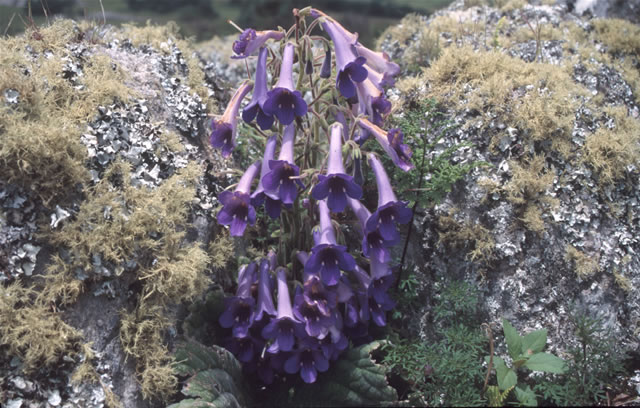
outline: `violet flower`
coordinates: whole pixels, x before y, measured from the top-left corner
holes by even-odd
[[[357,121],[358,121],[359,126],[375,136],[376,139],[380,145],[387,153],[397,167],[406,172],[414,168],[414,165],[410,161],[412,153],[409,147],[405,144],[403,142],[404,135],[400,129],[392,129],[386,132],[368,120],[360,117]]]
[[[325,201],[323,200],[318,202],[318,206],[320,217],[320,231],[318,241],[311,251],[311,254],[304,267],[304,271],[309,274],[318,275],[326,285],[332,286],[338,283],[340,276],[340,270],[351,271],[355,266],[355,260],[347,251],[345,246],[337,245],[335,235],[331,221],[328,207]]]
[[[256,121],[258,125],[263,131],[271,128],[274,120],[273,116],[265,113],[263,107],[267,97],[267,80],[266,63],[268,50],[264,47],[260,49],[256,70],[255,85],[251,101],[243,110],[242,117],[245,122],[250,123],[253,119],[257,117]]]
[[[343,127],[340,123],[334,123],[331,127],[329,153],[327,175],[318,175],[319,182],[313,189],[311,193],[312,197],[317,200],[322,200],[326,198],[329,209],[334,212],[342,212],[347,204],[347,197],[354,199],[360,199],[362,195],[362,188],[354,182],[352,176],[345,174],[342,158],[342,149]]]
[[[231,338],[226,341],[226,348],[233,353],[240,362],[245,363],[251,362],[264,346],[265,342],[250,335],[242,338]]]
[[[333,291],[326,288],[320,279],[314,275],[310,275],[303,285],[302,299],[307,303],[313,306],[316,306],[321,313],[327,316],[331,315],[331,310],[337,306],[336,295]]]
[[[375,155],[370,153],[368,156],[369,163],[375,175],[378,189],[378,207],[374,213],[369,217],[366,223],[365,230],[368,233],[379,229],[381,235],[384,240],[395,241],[399,239],[399,234],[396,228],[396,224],[405,224],[411,221],[412,211],[407,206],[407,202],[402,201],[398,201],[392,189],[391,184],[382,164]]]
[[[268,259],[262,259],[260,266],[259,277],[258,298],[255,316],[255,321],[259,321],[268,315],[271,316],[276,316],[276,310],[273,301],[271,291],[271,282],[269,273],[270,267],[270,263]]]
[[[235,55],[230,58],[241,59],[248,57],[256,50],[261,47],[270,39],[277,41],[281,40],[284,36],[284,32],[272,30],[258,31],[250,28],[244,30],[239,36],[237,40],[233,43],[232,48],[236,55]]]
[[[305,337],[300,341],[299,348],[293,351],[292,355],[285,361],[284,366],[285,373],[293,374],[300,372],[301,377],[305,383],[312,383],[316,381],[318,372],[324,372],[328,370],[329,366],[329,362],[320,349],[318,342],[314,337]]]
[[[323,338],[328,334],[328,330],[335,322],[334,314],[332,310],[328,310],[329,314],[325,314],[317,302],[308,303],[305,298],[303,291],[298,288],[294,300],[294,307],[293,311],[295,316],[301,321],[305,323],[305,331],[310,336],[318,338]],[[317,279],[317,277],[311,277]]]
[[[378,83],[383,86],[392,86],[394,82],[394,77],[400,73],[400,66],[390,60],[389,56],[383,52],[375,52],[365,47],[359,43],[355,43],[356,53],[366,59],[366,67],[368,70],[370,75],[380,76],[382,78],[377,80]]]
[[[399,240],[389,240],[385,239],[377,228],[373,231],[367,232],[366,228],[366,224],[372,213],[358,200],[349,199],[349,203],[353,211],[359,219],[362,229],[363,236],[362,245],[363,254],[365,257],[375,259],[380,262],[390,262],[391,256],[389,248],[397,244]]]
[[[363,113],[367,113],[372,123],[378,126],[382,126],[384,119],[391,111],[391,103],[387,100],[382,92],[374,86],[372,82],[368,79],[357,85],[359,101],[361,101]]]
[[[262,331],[262,336],[266,339],[275,339],[268,350],[269,352],[288,351],[292,350],[294,345],[296,336],[301,337],[306,336],[302,323],[295,318],[292,311],[291,301],[287,285],[286,274],[286,269],[280,266],[277,270],[278,304],[277,318],[273,319]]]
[[[229,103],[222,117],[218,120],[213,120],[211,125],[212,129],[212,133],[210,137],[210,144],[215,148],[222,149],[222,156],[225,158],[229,157],[236,144],[237,122],[237,116],[241,101],[252,88],[253,86],[252,82],[245,81],[236,91]]]
[[[250,326],[253,324],[255,316],[254,311],[255,300],[251,295],[251,288],[255,276],[256,264],[252,262],[248,265],[242,266],[239,271],[238,280],[238,287],[235,296],[224,299],[224,312],[220,315],[219,320],[220,325],[224,328],[229,328],[233,327],[232,332],[234,338],[243,338],[248,335]]]
[[[263,181],[264,176],[270,172],[269,163],[273,160],[278,136],[274,135],[267,139],[266,145],[262,161],[260,178],[258,186],[255,191],[251,194],[251,203],[254,207],[258,207],[264,203],[266,213],[272,218],[275,219],[280,216],[281,208],[281,204],[279,199],[275,199],[268,195],[264,191]]]
[[[373,259],[371,262],[371,276],[358,267],[353,272],[360,282],[363,289],[359,298],[361,306],[361,311],[366,308],[366,315],[361,314],[360,317],[364,321],[372,320],[377,326],[382,327],[386,325],[386,312],[393,309],[395,303],[386,292],[394,281],[388,265],[379,263]]]
[[[272,116],[276,116],[283,125],[288,125],[292,123],[295,117],[301,117],[306,115],[308,107],[300,92],[295,89],[293,82],[292,70],[293,68],[294,50],[295,45],[291,43],[287,43],[284,48],[279,80],[273,89],[267,93],[267,97],[262,106],[265,113]]]
[[[231,236],[242,236],[246,228],[247,224],[254,225],[256,218],[256,213],[254,208],[250,201],[250,193],[251,183],[257,172],[260,166],[260,161],[257,161],[247,169],[241,178],[234,192],[226,191],[222,192],[217,199],[224,205],[218,215],[217,220],[220,225],[230,225],[230,232]]]
[[[331,48],[329,46],[325,52],[325,58],[321,67],[321,71],[319,75],[322,78],[328,78],[331,76],[332,68]]]
[[[299,176],[299,167],[293,163],[294,151],[295,124],[291,124],[285,128],[280,152],[278,160],[269,160],[269,166],[270,172],[265,175],[262,179],[262,184],[266,195],[275,200],[279,200],[285,204],[292,204],[295,200],[298,193],[296,185],[302,188],[305,187],[300,180],[290,178]]]

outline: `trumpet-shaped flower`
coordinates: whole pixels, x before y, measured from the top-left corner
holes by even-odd
[[[372,258],[380,262],[388,262],[391,258],[390,252],[389,248],[397,244],[399,240],[391,240],[385,239],[377,228],[373,231],[367,232],[366,228],[366,224],[372,213],[358,200],[349,199],[349,203],[353,211],[358,218],[361,226],[363,235],[362,246],[363,253],[365,257]]]
[[[335,123],[331,126],[330,135],[330,142],[327,175],[318,175],[319,182],[313,189],[311,194],[314,199],[319,200],[327,199],[327,203],[330,210],[334,212],[342,212],[347,204],[347,198],[360,199],[362,195],[362,188],[354,181],[352,176],[345,174],[342,158],[342,149],[343,127],[340,123]]]
[[[233,337],[238,338],[243,338],[248,336],[250,326],[253,324],[255,316],[254,309],[255,301],[251,294],[251,287],[255,278],[256,263],[251,264],[241,267],[238,276],[238,287],[236,292],[236,296],[225,299],[225,303],[224,312],[220,315],[219,320],[220,325],[225,328],[232,328]]]
[[[400,129],[392,129],[387,132],[383,130],[373,123],[366,119],[362,118],[357,120],[360,127],[364,129],[374,136],[380,145],[387,153],[397,167],[406,172],[414,168],[413,164],[410,161],[412,153],[409,147],[405,144],[403,142],[404,135]]]
[[[317,340],[312,337],[306,337],[300,341],[299,346],[285,362],[284,367],[285,372],[292,374],[299,372],[301,377],[305,383],[312,383],[316,381],[318,372],[323,372],[328,370],[329,366],[329,362],[323,353]]]
[[[233,42],[232,49],[236,55],[235,55],[230,58],[239,59],[248,57],[256,50],[261,47],[270,39],[276,40],[276,41],[280,40],[284,37],[284,33],[281,31],[270,30],[258,31],[249,28],[244,30],[239,36],[237,40]]]
[[[250,194],[251,183],[257,172],[260,166],[260,161],[257,161],[247,169],[241,178],[234,192],[226,191],[222,192],[218,198],[223,205],[222,209],[218,214],[217,220],[220,225],[230,225],[230,234],[233,236],[242,236],[246,228],[247,224],[254,225],[256,218],[256,213],[254,208],[250,201]]]
[[[295,318],[292,311],[291,301],[286,278],[286,269],[280,266],[277,270],[278,304],[277,318],[273,319],[262,331],[262,336],[266,339],[273,339],[273,342],[269,348],[269,352],[286,351],[291,351],[294,345],[296,336],[301,337],[306,336],[302,323]]]
[[[366,66],[369,72],[369,76],[381,77],[376,80],[380,86],[392,86],[394,82],[394,77],[400,73],[400,66],[390,60],[389,56],[383,52],[375,52],[365,47],[359,43],[355,44],[356,53],[360,56],[366,58]]]
[[[221,118],[217,120],[213,120],[211,125],[212,129],[212,133],[210,137],[210,144],[215,148],[222,150],[222,156],[226,158],[229,157],[236,144],[237,122],[237,116],[241,101],[252,88],[253,84],[249,82],[244,82],[236,91]]]
[[[294,151],[295,125],[291,124],[285,128],[280,152],[278,160],[269,160],[269,167],[270,171],[261,179],[265,194],[275,200],[279,200],[285,204],[292,204],[295,200],[298,193],[297,186],[304,187],[301,181],[296,178],[299,174],[299,167],[295,165],[293,161]]]
[[[268,259],[262,259],[259,269],[258,298],[255,316],[255,320],[259,321],[268,316],[276,316],[276,311],[271,292],[271,282],[269,273],[270,267],[270,263]]]
[[[351,271],[355,266],[355,259],[349,254],[344,246],[337,245],[335,235],[330,217],[329,209],[325,201],[323,200],[318,202],[318,206],[320,217],[320,226],[319,237],[304,267],[304,271],[309,274],[318,275],[326,285],[332,286],[338,283],[340,276],[340,270]]]
[[[308,107],[300,92],[296,90],[293,84],[293,77],[292,73],[293,67],[294,51],[295,45],[291,43],[286,43],[284,50],[279,79],[277,83],[273,89],[267,93],[267,97],[262,106],[263,109],[266,114],[277,117],[280,122],[284,125],[288,125],[292,123],[295,117],[301,117],[306,115]]]
[[[266,213],[272,218],[275,219],[279,217],[281,212],[281,204],[279,198],[275,199],[268,195],[264,191],[263,181],[264,176],[270,172],[269,163],[273,161],[277,140],[277,136],[273,135],[267,139],[266,145],[263,157],[259,182],[258,186],[255,191],[251,194],[251,203],[254,207],[258,207],[264,203]]]
[[[407,202],[398,201],[392,189],[391,184],[382,164],[371,152],[368,156],[369,163],[375,175],[378,189],[378,207],[374,213],[368,218],[365,228],[366,232],[372,232],[378,229],[381,235],[385,240],[394,241],[399,240],[399,234],[395,224],[405,224],[411,221],[412,211],[407,206]]]
[[[325,58],[321,67],[321,71],[319,75],[322,78],[328,78],[331,76],[332,68],[332,59],[331,48],[327,48],[325,52]]]
[[[243,109],[242,116],[243,120],[248,123],[252,121],[255,117],[259,127],[263,130],[271,129],[274,120],[273,116],[265,113],[263,107],[264,103],[267,98],[267,80],[266,63],[268,50],[264,47],[260,49],[257,63],[256,72],[255,85],[251,102]]]

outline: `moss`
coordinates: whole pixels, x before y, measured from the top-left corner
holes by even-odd
[[[633,286],[630,279],[621,272],[616,268],[613,272],[614,278],[615,283],[627,294],[631,293]]]
[[[516,10],[518,10],[524,8],[527,4],[527,2],[523,0],[508,0],[506,1],[500,1],[498,2],[502,4],[500,5],[499,6],[501,11],[504,12],[510,12]]]
[[[597,261],[586,254],[580,251],[570,244],[565,247],[565,261],[573,264],[574,269],[579,278],[586,279],[592,276],[600,269]]]
[[[471,261],[485,263],[490,261],[493,257],[495,246],[495,242],[489,230],[478,222],[465,221],[461,223],[454,218],[455,211],[451,211],[448,215],[439,217],[437,221],[437,226],[439,237],[438,242],[453,248],[466,248],[467,252],[467,256]]]
[[[640,55],[640,27],[628,21],[621,19],[593,19],[593,25],[595,30],[596,38],[608,47],[609,52],[616,53],[621,53],[635,55]]]
[[[219,269],[223,269],[234,256],[234,243],[230,236],[226,233],[219,233],[216,239],[211,241],[207,252],[210,254],[212,267]]]
[[[620,106],[605,108],[605,115],[609,118],[610,128],[606,124],[587,137],[584,147],[584,160],[598,173],[600,185],[606,185],[624,179],[627,173],[627,166],[637,165],[640,161],[640,123],[628,115],[626,107]]]

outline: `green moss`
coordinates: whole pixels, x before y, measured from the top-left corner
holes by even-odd
[[[592,276],[600,269],[597,261],[588,255],[580,251],[570,244],[565,247],[565,261],[572,264],[577,275],[582,279],[586,279]]]
[[[628,115],[626,107],[620,106],[604,109],[605,115],[613,121],[614,125],[611,129],[603,126],[587,137],[584,147],[584,160],[598,173],[600,185],[606,185],[624,179],[627,173],[627,166],[637,165],[640,161],[640,123]]]

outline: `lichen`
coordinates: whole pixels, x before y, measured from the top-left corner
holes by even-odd
[[[437,222],[438,238],[438,242],[453,248],[464,248],[467,252],[467,256],[471,261],[483,263],[489,262],[493,257],[495,246],[495,241],[489,229],[482,225],[477,221],[466,220],[461,222],[455,219],[456,210],[451,210],[448,215],[438,217]]]
[[[565,261],[572,264],[575,271],[579,278],[586,279],[592,276],[599,271],[599,266],[597,260],[588,255],[571,245],[567,245],[565,248]]]

